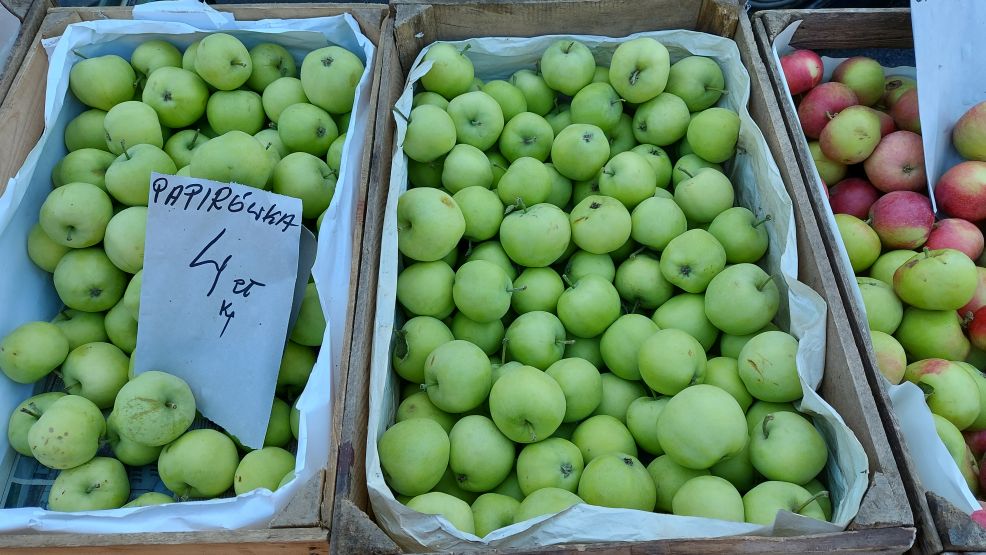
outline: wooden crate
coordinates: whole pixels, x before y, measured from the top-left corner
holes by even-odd
[[[34,37],[39,29],[50,5],[50,0],[15,0],[3,4],[12,14],[20,20],[20,30],[6,61],[0,60],[0,104],[2,104],[21,65],[25,56],[32,46]]]
[[[828,300],[826,371],[820,390],[855,432],[870,459],[871,484],[855,520],[844,533],[782,538],[734,537],[699,540],[667,540],[641,543],[585,544],[544,547],[530,552],[687,553],[809,553],[838,551],[900,553],[911,548],[915,534],[911,512],[898,471],[867,382],[832,269],[826,256],[797,164],[779,154],[786,143],[784,124],[754,41],[749,19],[733,0],[680,1],[673,0],[569,0],[494,2],[442,0],[429,3],[395,0],[395,36],[381,38],[382,81],[362,255],[349,384],[338,462],[333,531],[330,543],[332,553],[401,553],[397,545],[373,522],[366,485],[365,459],[367,435],[369,369],[381,235],[390,174],[394,134],[392,107],[404,88],[406,72],[422,47],[436,40],[455,40],[478,36],[532,36],[555,33],[623,36],[639,31],[681,28],[697,30],[734,38],[751,77],[751,114],[767,138],[795,206],[797,224],[801,279]]]
[[[273,520],[269,529],[171,533],[108,534],[0,534],[0,553],[100,553],[121,551],[203,553],[276,553],[289,552],[327,553],[334,501],[337,448],[330,448],[328,463]],[[48,11],[15,78],[5,102],[0,107],[0,168],[0,194],[38,140],[44,128],[44,103],[48,58],[40,44],[41,39],[61,35],[69,24],[84,21],[131,18],[132,7],[56,8]],[[390,26],[383,26],[389,9],[384,4],[320,4],[239,5],[216,7],[234,14],[238,20],[324,17],[349,13],[356,19],[363,34],[378,46],[382,37],[390,37]],[[373,125],[380,84],[380,63],[375,61],[370,92],[368,131],[360,166],[354,211],[353,266],[350,287],[354,293],[357,288],[358,255],[362,248]],[[347,389],[352,322],[355,314],[355,295],[350,295],[340,371],[333,375],[333,407],[331,437],[324,438],[332,447],[339,444],[343,418],[343,394]]]
[[[916,549],[926,553],[938,553],[942,551],[986,551],[986,531],[948,501],[924,488],[905,444],[873,352],[866,317],[853,292],[857,287],[852,269],[848,267],[840,253],[842,248],[838,230],[833,228],[825,216],[829,209],[821,191],[816,187],[812,160],[806,141],[794,125],[799,119],[792,102],[782,101],[778,103],[787,126],[786,143],[781,149],[791,164],[799,166],[808,198],[820,224],[820,231],[841,292],[854,336],[891,445],[910,499],[918,531]],[[780,100],[786,99],[782,74],[771,54],[771,45],[778,34],[795,20],[803,22],[793,37],[792,46],[811,49],[911,49],[913,44],[909,9],[781,10],[761,12],[753,20],[754,33],[776,97]]]

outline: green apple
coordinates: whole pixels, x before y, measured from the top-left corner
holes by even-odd
[[[754,399],[747,390],[739,375],[738,366],[736,359],[721,356],[707,360],[705,378],[703,383],[721,388],[731,394],[744,411],[749,409]]]
[[[48,497],[48,510],[63,512],[94,511],[119,508],[126,502],[130,494],[130,484],[125,468],[120,461],[107,457],[96,457],[82,465],[61,471],[52,484]]]
[[[893,287],[893,277],[897,269],[906,262],[915,256],[915,251],[906,249],[892,250],[883,253],[878,258],[871,266],[869,270],[869,277],[875,278]]]
[[[628,408],[638,398],[649,396],[649,392],[641,381],[623,379],[609,372],[601,373],[602,389],[600,403],[592,414],[597,415],[606,415],[614,417],[626,424]]]
[[[687,139],[695,154],[710,162],[721,163],[732,157],[734,153],[739,134],[740,124],[739,116],[731,110],[723,108],[709,108],[696,114],[688,124]]]
[[[428,393],[430,399],[439,409],[452,413],[462,413],[473,409],[480,405],[489,394],[492,381],[490,361],[483,351],[475,345],[466,341],[454,340],[439,346],[428,355],[424,367],[424,387]]]
[[[633,124],[632,117],[624,112],[614,127],[606,133],[610,144],[610,150],[611,156],[628,151],[639,145],[633,133]]]
[[[520,505],[520,501],[509,496],[497,493],[486,493],[478,497],[471,506],[473,512],[475,524],[475,534],[480,537],[484,537],[493,531],[510,525],[514,523],[514,516]]]
[[[689,230],[672,239],[662,253],[660,264],[662,273],[668,282],[691,293],[702,293],[714,277],[726,266],[726,256],[723,247],[713,235],[704,230],[695,228]]]
[[[531,311],[517,317],[510,324],[505,335],[507,355],[520,363],[540,368],[546,369],[562,358],[566,342],[565,337],[565,329],[559,318],[552,313],[541,311]]]
[[[312,348],[295,343],[289,340],[286,344],[279,368],[277,381],[278,395],[285,396],[292,396],[300,394],[307,382],[317,359],[317,351]]]
[[[739,263],[725,268],[710,281],[705,293],[705,312],[710,322],[725,333],[733,335],[744,335],[755,332],[770,322],[777,313],[780,301],[779,291],[773,278],[758,266],[748,263]]]
[[[906,354],[902,345],[893,336],[880,331],[870,330],[870,335],[878,371],[891,383],[895,385],[900,383],[903,377],[907,363]]]
[[[402,193],[398,200],[397,214],[398,218],[398,247],[402,254],[415,260],[432,261],[441,259],[454,249],[465,230],[465,221],[461,211],[451,196],[437,189],[425,188],[415,188]]]
[[[533,443],[549,437],[563,421],[565,414],[565,396],[559,384],[551,377],[536,368],[529,366],[521,366],[506,373],[495,383],[489,393],[490,413],[496,425],[509,439],[518,443]],[[456,370],[461,372],[459,365]]]
[[[554,437],[525,446],[517,458],[517,474],[520,487],[526,496],[542,488],[553,487],[564,489],[573,492],[577,489],[584,466],[581,452],[578,447],[568,440]]]
[[[725,91],[724,77],[721,69],[716,61],[711,58],[699,56],[688,56],[671,65],[665,90],[682,98],[691,112],[698,112],[714,106]]]
[[[413,264],[407,267],[398,275],[397,284],[397,299],[408,313],[419,316],[432,316],[438,318],[444,318],[450,315],[455,307],[452,291],[454,283],[454,273],[446,263],[440,260],[432,262],[424,262]]]
[[[468,261],[456,271],[452,293],[455,304],[459,311],[474,321],[484,323],[501,319],[510,308],[510,299],[514,288],[508,276],[494,263],[482,260]]]
[[[733,187],[730,181],[724,174],[717,170],[709,168],[704,168],[699,170],[691,177],[676,184],[674,191],[674,199],[690,222],[697,224],[709,224],[719,215],[732,207],[735,199]]]
[[[305,94],[311,103],[333,114],[342,114],[351,111],[355,100],[355,90],[364,72],[364,64],[354,53],[338,46],[329,46],[309,52],[303,60],[300,72],[300,78]]]
[[[415,383],[424,383],[424,366],[426,358],[435,348],[454,339],[453,334],[442,321],[425,315],[408,320],[401,329],[395,332],[395,341],[392,353],[394,370],[403,378]]]
[[[837,183],[845,177],[848,170],[846,165],[832,159],[828,158],[822,150],[819,141],[810,141],[808,144],[815,168],[822,180],[827,184],[832,184]]]
[[[587,463],[579,482],[578,495],[588,504],[606,507],[635,509],[652,512],[656,502],[656,489],[653,481],[643,464],[633,456],[621,453],[609,453],[597,457]]]
[[[431,491],[436,492],[441,492],[457,498],[469,504],[473,503],[479,496],[479,493],[468,491],[460,487],[459,483],[454,472],[448,467],[439,482],[433,487]],[[406,503],[407,499],[401,500]]]
[[[707,229],[720,243],[726,252],[727,262],[731,264],[746,263],[755,263],[765,255],[768,247],[768,235],[764,224],[769,218],[758,219],[749,209],[739,206],[726,209],[717,215]]]
[[[56,291],[64,304],[70,308],[91,312],[97,312],[107,310],[116,304],[122,298],[127,279],[125,273],[115,267],[103,250],[97,247],[75,249],[65,254],[56,266],[53,279]]]
[[[462,236],[471,241],[483,241],[495,237],[499,231],[500,225],[503,219],[504,206],[496,192],[481,186],[468,186],[457,191],[452,197],[462,213],[465,223],[465,230]],[[458,145],[457,147],[472,148],[467,145]],[[481,155],[482,151],[477,151]]]
[[[657,187],[660,189],[667,189],[671,181],[672,165],[670,158],[665,150],[658,146],[644,143],[634,146],[631,150],[643,156],[653,168],[655,172]]]
[[[662,147],[673,144],[684,137],[689,127],[690,116],[688,108],[682,99],[670,93],[664,92],[640,105],[634,115],[633,120],[633,134],[637,141]]]
[[[500,227],[500,244],[511,261],[526,267],[546,267],[559,260],[569,247],[573,235],[566,213],[552,204],[541,203],[514,211],[505,217]]]
[[[129,206],[148,206],[151,174],[155,172],[163,174],[173,175],[177,170],[173,161],[160,147],[148,144],[139,144],[129,148],[118,156],[106,171],[106,188],[116,201]]]
[[[522,157],[530,157],[544,162],[551,152],[552,145],[556,134],[547,120],[540,115],[530,112],[522,112],[507,120],[498,139],[498,148],[505,158],[511,162]]]
[[[637,452],[637,447],[633,436],[624,423],[614,416],[603,414],[597,414],[586,419],[577,425],[571,436],[571,440],[581,451],[584,462],[587,464],[596,457],[611,453],[624,453],[636,456]]]
[[[277,126],[279,137],[288,150],[296,152],[305,152],[320,157],[325,157],[329,147],[339,134],[336,124],[328,112],[314,105],[305,103],[298,103],[287,107],[280,113]]]
[[[84,59],[73,65],[69,75],[69,87],[74,95],[85,105],[105,111],[108,111],[117,104],[133,99],[136,89],[136,75],[131,65],[124,59],[115,55],[106,55],[92,58]]]
[[[705,311],[705,294],[679,293],[660,305],[650,319],[661,329],[677,329],[685,332],[698,341],[706,351],[710,350],[719,334],[719,330],[710,322]]]
[[[798,340],[790,334],[780,331],[766,331],[755,336],[744,345],[737,358],[739,374],[751,395],[758,399],[778,403],[794,401],[802,397],[801,383],[796,362],[798,347]]]
[[[158,492],[146,492],[123,506],[122,508],[132,508],[156,505],[171,503],[175,502],[175,499],[169,495]]]
[[[579,496],[572,492],[561,488],[548,487],[537,490],[525,497],[515,512],[514,522],[519,523],[540,516],[562,512],[570,507],[584,502]]]
[[[164,485],[180,499],[195,498],[211,498],[218,497],[234,485],[234,476],[240,461],[236,446],[230,438],[221,432],[207,428],[188,431],[163,447],[157,465],[158,473]]]
[[[584,44],[576,40],[564,39],[554,42],[547,48],[540,59],[539,68],[546,85],[568,96],[573,96],[591,82],[596,68],[594,57],[590,49]]]
[[[597,174],[609,159],[610,151],[609,143],[603,131],[597,126],[586,124],[572,124],[565,128],[555,137],[551,147],[551,156],[552,162],[559,173],[572,180],[588,180]]]
[[[11,413],[7,425],[7,436],[10,446],[20,454],[29,457],[33,456],[29,445],[28,434],[30,429],[47,409],[58,399],[65,396],[63,392],[56,391],[35,395],[21,402]]]
[[[252,63],[252,72],[246,83],[252,90],[262,93],[272,83],[278,79],[297,75],[297,66],[291,54],[281,45],[270,43],[260,43],[249,50]]]
[[[190,163],[190,176],[226,183],[232,182],[259,188],[265,188],[274,166],[273,160],[266,154],[264,146],[252,136],[241,131],[234,130],[212,139],[194,151]]]
[[[291,424],[290,422],[291,406],[280,398],[274,397],[269,420],[263,444],[265,448],[270,446],[279,447],[285,447],[292,438]]]
[[[579,248],[594,254],[604,254],[612,252],[624,244],[630,236],[632,225],[631,215],[625,206],[619,201],[611,197],[600,195],[590,195],[577,204],[572,210],[569,217],[572,231],[572,239]]]
[[[703,382],[706,362],[705,350],[697,340],[686,332],[675,329],[661,329],[654,333],[641,344],[638,355],[638,367],[643,380],[652,390],[665,395],[675,395],[689,386]]]
[[[558,103],[544,117],[551,127],[553,134],[557,135],[564,128],[573,123],[571,118],[570,105],[568,104]]]
[[[164,137],[157,113],[151,106],[139,101],[128,101],[118,104],[110,109],[104,119],[104,128],[107,148],[112,154],[120,155],[133,146],[146,144],[155,146],[160,149],[164,143]]]
[[[754,524],[769,525],[773,524],[778,512],[782,510],[825,521],[827,518],[817,496],[800,485],[778,481],[767,481],[756,486],[743,496],[743,503],[745,511],[746,521]],[[822,492],[826,497],[828,492]]]
[[[744,506],[742,497],[735,487],[728,481],[717,476],[698,476],[687,481],[679,487],[672,500],[672,513],[681,516],[703,517],[738,522],[744,522]]]
[[[532,206],[546,201],[551,191],[551,175],[543,163],[532,157],[522,157],[513,161],[498,182],[496,190],[499,198],[505,205]]]
[[[262,93],[262,106],[267,117],[276,124],[283,110],[292,105],[310,102],[305,94],[301,80],[294,77],[281,77],[268,84]]]
[[[736,455],[714,465],[709,469],[712,475],[725,479],[731,483],[740,493],[744,493],[750,489],[762,479],[753,466],[749,455],[749,442],[746,447]]]
[[[86,398],[75,395],[66,395],[50,404],[28,431],[27,439],[31,453],[41,464],[54,469],[69,469],[80,465],[92,459],[96,454],[105,430],[105,422],[99,408]]]
[[[674,292],[673,286],[665,280],[661,272],[659,260],[655,257],[644,253],[633,254],[619,265],[616,272],[614,284],[622,299],[631,304],[631,311],[636,308],[653,309],[662,305],[671,298]]]
[[[53,181],[57,173],[57,181],[54,186],[63,186],[69,183],[80,182],[92,184],[105,190],[105,172],[116,158],[114,154],[106,151],[105,138],[100,150],[95,148],[85,148],[68,153],[62,160],[57,170],[53,172]],[[101,130],[101,138],[105,136]]]
[[[446,433],[450,432],[456,421],[456,417],[437,408],[430,400],[425,391],[417,391],[402,401],[397,410],[395,417],[395,422],[400,422],[417,418],[422,418],[431,420],[442,426]]]
[[[343,132],[331,143],[325,157],[327,163],[334,171],[338,172],[341,167],[343,152],[346,142],[347,133]]]
[[[903,315],[903,306],[890,285],[874,278],[866,277],[857,277],[856,279],[863,302],[869,328],[887,334],[893,334],[899,325]]]
[[[133,206],[122,210],[112,217],[107,225],[103,245],[104,250],[114,265],[125,272],[133,274],[141,270],[143,266],[145,237],[147,218],[147,208],[143,206]]]
[[[597,368],[589,361],[579,358],[564,358],[552,364],[546,369],[545,373],[553,378],[561,388],[565,398],[566,411],[562,422],[577,422],[590,415],[599,405],[602,399],[603,389],[603,381]]]
[[[217,133],[221,135],[234,130],[238,130],[253,136],[263,128],[265,115],[260,95],[255,92],[246,90],[234,90],[232,91],[215,91],[208,99],[205,112],[209,124]],[[297,132],[297,125],[288,125],[292,132],[288,133],[281,130],[281,123],[278,128],[283,140],[286,135],[294,137]],[[303,103],[288,108],[282,113],[280,122],[284,122],[284,114],[296,106],[305,106]],[[328,146],[326,142],[325,147],[319,155],[323,155]]]
[[[504,128],[504,117],[500,106],[493,97],[483,91],[474,91],[459,95],[451,99],[446,110],[455,125],[457,141],[461,144],[470,145],[480,150],[486,150],[496,144],[501,132]]]
[[[321,305],[315,283],[308,283],[306,288],[295,325],[290,334],[289,338],[298,344],[315,347],[322,344],[326,326],[325,315]]]
[[[657,177],[651,165],[643,155],[631,151],[627,151],[614,155],[602,169],[599,179],[599,187],[600,193],[617,199],[629,210],[633,210],[636,206],[645,200],[653,197],[656,187]]]
[[[438,93],[447,99],[451,99],[468,91],[473,84],[474,76],[474,69],[472,61],[465,54],[465,50],[460,50],[448,43],[436,43],[431,45],[423,58],[422,62],[432,62],[432,67],[420,80],[421,84],[426,90]]]
[[[194,56],[194,70],[208,84],[221,91],[230,91],[238,88],[247,82],[253,70],[252,60],[249,52],[240,40],[233,36],[225,33],[211,33],[198,42]]]
[[[448,108],[449,101],[439,94],[431,91],[423,91],[414,95],[412,99],[412,109],[420,105],[427,104],[433,105],[444,110]]]
[[[601,277],[589,274],[573,284],[562,293],[557,302],[557,315],[567,331],[579,337],[594,337],[603,333],[620,315],[621,309],[619,293],[613,284]]]
[[[162,125],[172,128],[180,128],[192,125],[206,113],[207,101],[211,102],[208,89],[204,81],[196,73],[177,67],[162,67],[160,71],[156,71],[148,77],[142,93],[142,100],[155,110]]]
[[[101,409],[105,409],[111,407],[118,392],[128,380],[127,371],[129,364],[129,357],[112,344],[103,342],[94,342],[77,347],[69,353],[62,365],[61,374],[65,389],[69,394],[80,395],[88,399]]]
[[[668,80],[670,69],[670,56],[666,47],[655,39],[642,37],[621,43],[613,54],[609,71],[609,80],[612,85],[626,101],[636,104],[641,104],[655,97],[664,91]]]
[[[106,192],[93,184],[77,182],[64,185],[53,190],[48,195],[40,209],[39,222],[46,235],[54,242],[65,247],[80,248],[93,246],[103,240],[104,233],[113,211],[112,202]]]
[[[151,76],[157,69],[167,67],[181,67],[182,53],[172,44],[162,40],[148,40],[139,44],[131,55],[130,62],[134,69],[146,76]]]
[[[514,312],[520,315],[528,312],[537,311],[555,312],[558,299],[565,289],[562,279],[554,269],[546,268],[526,268],[513,282],[515,290],[511,298],[511,306]]]
[[[704,469],[699,470],[687,468],[677,464],[667,455],[660,455],[648,464],[647,469],[655,484],[656,492],[656,511],[671,512],[673,499],[678,490],[686,483],[693,478],[709,475],[709,471]]]
[[[926,401],[932,412],[948,420],[961,431],[975,423],[981,411],[980,396],[976,380],[958,363],[936,358],[928,358],[911,363],[906,367],[904,379],[917,385],[926,393]]]
[[[458,144],[446,156],[442,171],[442,184],[448,192],[454,194],[468,187],[476,187],[488,189],[492,186],[493,178],[492,167],[488,158],[480,149],[468,144]]]
[[[613,374],[627,380],[640,380],[639,359],[639,351],[646,340],[659,330],[658,325],[645,316],[631,313],[621,316],[610,325],[602,335],[600,342],[600,351],[603,361]]]
[[[500,107],[504,120],[508,121],[518,114],[524,112],[528,112],[527,101],[523,93],[519,88],[505,80],[492,80],[484,84],[481,90],[485,93],[494,98]],[[433,94],[431,93],[418,93],[421,94]]]
[[[662,455],[664,451],[657,436],[656,425],[660,415],[670,398],[666,397],[655,398],[649,397],[640,397],[632,402],[627,410],[626,424],[638,445],[646,452],[656,456]]]
[[[828,450],[824,439],[809,420],[798,414],[789,412],[777,412],[764,417],[751,433],[750,442],[750,460],[758,472],[768,479],[804,484],[819,474],[826,464],[828,457]]]
[[[571,123],[593,124],[608,133],[612,131],[619,122],[623,113],[622,99],[612,86],[607,83],[590,83],[577,92],[572,99],[570,111]]]
[[[971,345],[962,328],[962,318],[953,310],[932,311],[909,306],[904,309],[903,317],[894,335],[907,353],[909,361],[931,358],[943,358],[949,360],[964,360],[970,351]]]
[[[106,150],[106,145],[103,124],[106,112],[98,109],[91,109],[83,112],[74,118],[65,126],[64,139],[66,147],[70,152],[87,148]]]
[[[181,67],[186,70],[193,71],[195,70],[195,59],[198,47],[201,40],[196,40],[189,45],[182,54]]]
[[[657,434],[660,444],[668,455],[677,463],[688,468],[705,469],[738,453],[747,444],[748,434],[743,412],[736,400],[727,392],[715,386],[699,384],[687,387],[673,397],[663,409],[657,423]],[[694,434],[694,429],[703,429],[703,434]]]
[[[411,159],[422,163],[430,162],[448,153],[456,144],[456,130],[454,122],[446,111],[432,105],[422,105],[413,109],[408,119],[407,129],[402,146],[404,153]]]
[[[102,313],[87,312],[71,309],[64,309],[55,316],[51,322],[59,328],[68,340],[69,351],[87,343],[107,341],[107,337],[103,322],[104,318]]]
[[[337,181],[337,175],[322,159],[307,152],[292,152],[278,162],[274,167],[272,178],[272,190],[276,193],[294,197],[302,200],[302,216],[306,219],[316,218],[329,207],[334,194]]]
[[[240,460],[235,470],[233,482],[234,492],[238,495],[257,489],[266,489],[274,492],[278,487],[283,477],[295,469],[295,456],[281,447],[269,446],[248,453]]]
[[[675,163],[672,170],[672,182],[675,187],[682,181],[689,178],[694,175],[702,168],[712,168],[723,173],[723,169],[721,165],[712,163],[704,160],[695,154],[687,154],[679,157]]]
[[[189,165],[193,153],[198,147],[210,140],[197,129],[186,129],[175,133],[166,141],[163,149],[170,157],[177,167],[183,167]]]
[[[860,273],[868,269],[876,260],[880,256],[881,248],[880,238],[869,224],[849,214],[835,214],[834,216],[840,236],[848,254],[851,265],[854,272]]]
[[[448,465],[450,449],[450,443],[448,435],[438,423],[429,419],[417,418],[395,423],[377,440],[381,466],[388,485],[399,493],[406,495],[419,495],[431,490],[440,480]]]
[[[557,94],[551,87],[549,87],[541,75],[529,69],[523,69],[514,73],[510,78],[509,82],[520,89],[525,97],[529,111],[541,116],[547,115],[555,106]]]
[[[658,251],[665,249],[670,241],[687,230],[687,220],[684,213],[673,199],[651,196],[638,204],[631,213],[631,238],[642,245]]]
[[[452,526],[465,533],[474,534],[476,530],[473,513],[469,504],[462,500],[445,493],[435,491],[416,496],[407,502],[407,507],[423,514],[439,515],[448,521]]]
[[[121,300],[108,311],[106,313],[104,319],[104,325],[108,339],[116,346],[126,353],[131,354],[135,350],[137,341],[137,322],[131,311]]]
[[[106,429],[107,441],[115,457],[121,462],[129,466],[140,466],[155,463],[158,459],[163,446],[146,446],[123,437],[119,435],[118,416],[112,411],[107,418]]]
[[[591,275],[596,275],[605,279],[611,282],[615,280],[616,268],[612,257],[608,253],[598,254],[591,253],[583,250],[576,250],[568,259],[564,270],[564,274],[571,282],[576,282],[586,276]]]
[[[975,293],[978,282],[978,276],[975,264],[964,252],[949,248],[920,252],[894,271],[893,288],[902,301],[914,307],[929,310],[957,310],[969,302]]]
[[[449,434],[450,447],[449,466],[455,474],[456,480],[464,490],[477,492],[490,491],[505,479],[513,467],[516,454],[512,441],[502,434],[492,420],[483,415],[468,415],[456,422]]]
[[[185,433],[195,417],[196,406],[194,397],[187,383],[179,377],[159,371],[148,371],[140,374],[123,386],[116,397],[113,409],[118,415],[119,430],[120,435],[132,441],[149,446],[165,445]]]

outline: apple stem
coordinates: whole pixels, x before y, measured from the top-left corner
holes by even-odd
[[[695,176],[684,168],[678,168],[678,172],[679,171],[683,173],[688,177],[691,178]]]
[[[537,435],[532,424],[528,421],[525,421],[525,424],[528,428],[530,433],[531,441],[533,442],[537,442]]]
[[[722,89],[711,87],[706,87],[704,88],[708,91],[715,91],[720,93],[721,94],[725,94],[729,93],[727,89]]]
[[[525,286],[507,288],[506,291],[511,293],[525,291],[527,288],[526,284]]]
[[[426,383],[423,383],[419,385],[419,389],[423,391],[426,391],[428,386],[427,385]]]
[[[837,115],[837,113],[833,114],[832,112],[826,111],[825,113],[825,117],[831,120],[832,119]]]
[[[471,43],[467,43],[460,52],[460,54],[466,54],[464,53],[471,49],[472,45]]]
[[[574,46],[574,41],[571,41],[562,49],[563,53],[568,54]]]
[[[100,487],[100,482],[95,482],[97,483],[91,485],[86,488],[86,494],[89,494]]]
[[[641,246],[641,247],[632,252],[628,257],[628,259],[633,259],[639,254],[646,250],[646,246]]]
[[[571,345],[576,343],[576,341],[572,339],[568,339],[564,340],[556,340],[555,344],[566,345]]]
[[[797,514],[804,509],[810,504],[814,502],[823,497],[829,497],[830,495],[828,491],[823,490],[816,493],[810,498],[796,508],[793,512]]]
[[[128,151],[126,147],[125,140],[121,140],[120,143],[122,150],[123,148],[123,153],[128,161],[132,159],[132,158]]]
[[[764,287],[768,284],[773,280],[773,276],[769,275],[756,286],[759,291],[762,291]]]
[[[968,327],[969,324],[973,321],[974,317],[974,313],[971,311],[967,311],[965,315],[962,318],[960,325],[964,328]]]
[[[20,411],[21,412],[29,415],[36,419],[41,417],[42,413],[35,404],[32,402],[26,406],[21,408]]]
[[[640,70],[635,69],[629,76],[629,83],[631,86],[635,85],[638,79],[640,74]]]
[[[72,49],[72,52],[77,56],[83,59],[89,59],[88,56],[87,56],[83,54],[78,50],[76,49]]]
[[[639,304],[639,299],[635,299],[633,305],[632,304],[628,313],[629,314],[635,314],[638,308]]]
[[[765,223],[772,220],[772,215],[768,214],[765,217],[755,222],[755,223],[751,226],[755,228],[760,226]]]
[[[191,142],[191,144],[194,148],[195,143],[196,143],[198,138],[200,135],[200,129],[195,129],[195,133]]]
[[[467,244],[467,248],[464,256],[467,260],[471,254],[473,247],[473,243],[470,239]]]
[[[506,363],[507,353],[507,349],[509,338],[505,337],[502,341],[501,354],[501,358],[500,363],[502,365]]]
[[[763,437],[765,440],[769,438],[769,435],[767,427],[768,423],[772,421],[774,418],[773,414],[768,414],[763,418],[761,426],[762,430]]]
[[[574,284],[566,273],[563,273],[561,277],[562,277],[563,281],[570,287],[574,287],[575,285]]]

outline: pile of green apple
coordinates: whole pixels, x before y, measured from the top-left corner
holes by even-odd
[[[581,503],[769,525],[782,508],[825,521],[832,510],[819,478],[828,458],[827,444],[810,420],[792,407],[803,395],[796,362],[798,340],[773,324],[780,303],[778,284],[759,266],[769,246],[765,220],[735,203],[734,187],[721,168],[735,153],[741,121],[734,111],[716,106],[724,91],[724,75],[715,60],[691,55],[671,64],[667,48],[651,37],[621,42],[608,67],[598,66],[591,50],[576,40],[557,40],[541,55],[538,72],[523,68],[504,80],[479,81],[468,55],[447,43],[432,44],[422,60],[433,63],[413,101],[403,145],[411,187],[398,198],[396,231],[403,264],[395,294],[405,321],[393,338],[392,365],[403,386],[395,423],[377,440],[382,473],[397,499],[418,512],[444,515],[457,529],[483,537],[493,530]]]
[[[64,136],[68,153],[52,171],[53,189],[40,209],[39,220],[27,237],[27,255],[40,268],[52,274],[54,288],[65,307],[50,321],[25,322],[0,340],[0,372],[18,384],[37,383],[35,390],[56,388],[25,400],[8,419],[8,439],[17,452],[59,471],[48,509],[66,511],[116,508],[126,504],[130,490],[124,466],[156,464],[163,483],[179,500],[220,496],[231,489],[238,494],[261,486],[272,490],[293,475],[294,457],[286,448],[297,435],[298,413],[290,408],[307,384],[325,331],[325,320],[314,283],[308,283],[297,322],[283,351],[264,448],[239,457],[239,451],[248,451],[235,439],[213,429],[187,430],[196,412],[189,386],[172,375],[152,371],[133,378],[131,356],[136,347],[150,173],[178,174],[267,188],[302,199],[304,218],[310,226],[327,208],[333,195],[346,129],[363,63],[351,53],[334,45],[308,53],[298,70],[292,55],[279,45],[264,42],[249,50],[234,36],[216,32],[191,45],[183,53],[167,42],[152,39],[135,48],[130,61],[112,55],[85,59],[72,66],[69,85],[73,95],[89,108],[66,125]],[[142,497],[140,503],[174,501],[172,496]],[[149,408],[126,401],[137,397]]]

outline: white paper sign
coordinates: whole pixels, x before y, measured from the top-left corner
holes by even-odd
[[[250,187],[155,173],[151,178],[135,373],[158,369],[185,378],[194,393],[199,411],[250,447],[262,448],[296,290],[301,234],[301,200]]]
[[[933,190],[940,176],[963,159],[952,146],[951,134],[956,122],[972,106],[986,99],[986,72],[982,71],[982,50],[986,45],[986,3],[976,0],[912,0],[911,5],[922,136],[929,190]],[[935,198],[931,195],[932,206],[937,210]]]

